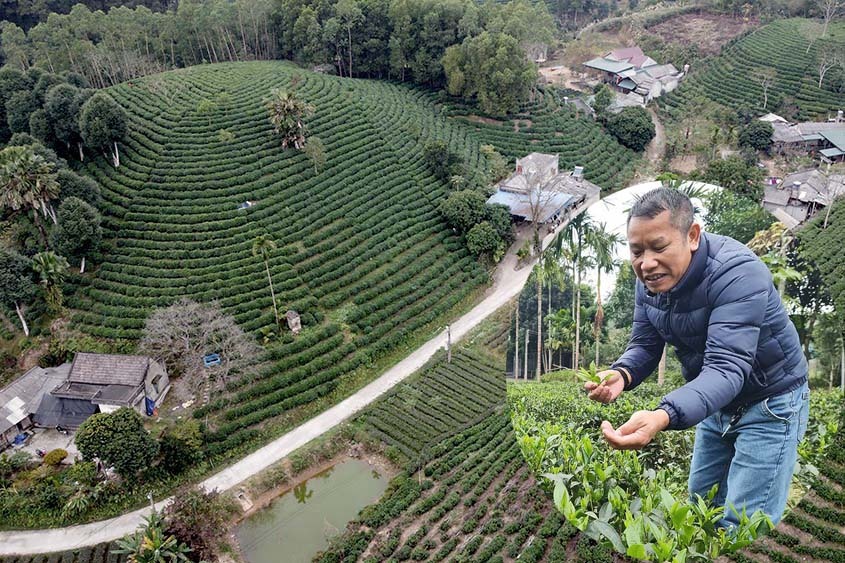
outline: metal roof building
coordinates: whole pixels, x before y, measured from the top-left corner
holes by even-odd
[[[34,367],[0,391],[0,449],[9,445],[14,436],[33,425],[32,416],[36,411],[44,396],[66,379],[71,364],[67,363],[57,367],[46,368]]]

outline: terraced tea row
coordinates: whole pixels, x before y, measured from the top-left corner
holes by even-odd
[[[697,110],[698,101],[703,98],[736,109],[751,108],[759,112],[776,111],[781,103],[788,107],[794,105],[798,120],[824,119],[841,108],[844,96],[845,69],[835,67],[828,72],[819,88],[818,59],[824,51],[836,52],[845,48],[845,23],[832,21],[826,38],[818,39],[819,30],[813,30],[811,20],[790,19],[775,21],[726,46],[721,54],[693,67],[690,75],[675,92],[661,98],[658,105],[676,120],[681,120]],[[758,73],[773,71],[771,83],[767,90],[768,102],[764,108],[763,84]]]
[[[489,415],[490,409],[504,403],[505,387],[501,369],[491,365],[488,360],[465,349],[453,354],[452,363],[446,363],[444,354],[437,356],[438,360],[412,381],[399,386],[363,414],[368,433],[397,448],[410,459],[414,459],[430,446]]]
[[[530,112],[509,121],[481,120],[467,117],[473,111],[471,107],[455,104],[449,110],[449,117],[473,129],[474,135],[484,143],[492,145],[501,153],[510,156],[519,156],[535,151],[560,155],[560,170],[566,170],[578,166],[584,166],[586,178],[607,190],[622,188],[633,174],[635,153],[619,144],[591,120],[577,117],[568,109],[561,108],[551,92],[540,91],[540,97],[531,107]]]

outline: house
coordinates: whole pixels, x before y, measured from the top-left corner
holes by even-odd
[[[682,73],[671,64],[660,64],[644,54],[639,47],[635,46],[613,50],[602,57],[595,58],[584,63],[584,66],[597,72],[603,81],[614,87],[622,93],[635,97],[639,104],[643,105],[665,93],[672,91],[677,87],[687,68]]]
[[[56,424],[72,428],[76,427],[93,412],[85,412],[92,410],[92,405],[101,412],[111,412],[121,407],[130,407],[151,415],[170,389],[169,379],[165,370],[157,361],[145,356],[85,353],[79,352],[75,356],[66,379],[45,396],[36,413],[36,420],[41,419],[42,424],[52,426]]]
[[[506,205],[516,220],[553,224],[558,222],[570,211],[586,202],[591,203],[599,199],[600,187],[583,178],[583,167],[577,167],[571,172],[560,173],[559,168],[559,158],[557,154],[544,154],[535,152],[517,160],[515,172],[497,185],[497,191],[488,199],[486,203]]]
[[[48,368],[34,367],[5,387],[0,390],[0,451],[10,446],[15,436],[32,427],[35,423],[33,416],[43,397],[51,390],[65,380],[71,365],[67,363],[61,366]]]
[[[794,173],[786,176],[781,183],[776,186],[768,186],[764,187],[763,207],[770,212],[789,229],[794,229],[799,227],[829,205],[837,197],[845,196],[845,175],[831,175],[826,178],[819,170],[813,169]]]
[[[836,118],[823,122],[813,122],[791,123],[773,114],[768,114],[758,119],[771,123],[773,129],[772,140],[772,150],[779,154],[794,154],[809,153],[817,155],[821,161],[828,163],[845,162],[845,118],[840,110]]]

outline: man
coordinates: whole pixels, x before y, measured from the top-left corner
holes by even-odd
[[[623,392],[632,390],[656,368],[666,342],[674,346],[687,384],[667,394],[654,411],[639,411],[616,430],[607,420],[601,424],[605,439],[616,449],[639,449],[649,443],[660,430],[697,427],[689,483],[690,498],[704,497],[714,484],[719,484],[714,503],[747,510],[749,515],[759,508],[777,524],[784,510],[797,455],[797,445],[806,431],[809,409],[808,369],[796,330],[785,310],[767,267],[747,247],[728,237],[703,233],[694,220],[690,199],[680,191],[662,187],[645,194],[631,207],[627,233],[632,265],[637,277],[634,320],[631,338],[625,353],[608,370],[601,373],[601,384],[585,383],[590,398],[605,403],[613,401]],[[739,524],[736,515],[728,507],[721,523],[726,528]]]

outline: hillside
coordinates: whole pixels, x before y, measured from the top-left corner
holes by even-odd
[[[459,303],[468,301],[488,280],[487,274],[465,249],[464,241],[449,229],[436,208],[449,189],[433,176],[423,161],[423,147],[432,140],[443,140],[478,174],[485,168],[478,147],[497,133],[479,136],[473,128],[446,117],[433,94],[383,82],[344,79],[308,72],[278,61],[197,66],[127,82],[106,91],[130,113],[130,131],[117,169],[102,157],[86,162],[85,171],[102,184],[106,227],[113,238],[104,262],[70,305],[76,310],[75,322],[85,333],[112,338],[139,338],[149,312],[184,296],[203,302],[217,301],[245,330],[257,335],[273,327],[273,311],[263,262],[252,255],[252,241],[266,233],[278,244],[268,260],[281,313],[291,308],[301,313],[305,330],[294,340],[288,333],[269,341],[266,364],[256,378],[230,382],[226,392],[197,414],[223,418],[212,438],[212,451],[223,451],[253,435],[255,425],[333,392],[342,377],[384,355],[425,327],[433,331]],[[545,97],[534,104],[548,123],[548,135],[560,136],[561,167],[585,161],[602,145],[614,157],[586,174],[609,188],[630,168],[634,155],[614,142],[594,124],[546,108]],[[301,151],[283,151],[271,132],[265,102],[276,87],[292,89],[316,110],[308,120],[309,131],[326,145],[326,165],[319,170]],[[532,136],[503,129],[500,146],[510,159],[533,149]],[[213,110],[203,113],[201,101],[212,101]],[[245,201],[256,202],[251,208],[238,209]]]
[[[719,55],[692,66],[689,76],[676,91],[658,100],[660,107],[674,119],[681,120],[691,113],[697,111],[702,100],[707,100],[727,106],[733,109],[748,108],[757,112],[782,111],[797,119],[806,120],[826,117],[842,107],[845,96],[845,69],[835,67],[829,70],[819,89],[818,59],[827,50],[833,52],[845,48],[845,22],[832,22],[825,39],[816,39],[821,31],[813,29],[811,20],[789,19],[779,20],[755,30],[724,47]],[[768,104],[763,109],[763,85],[755,75],[765,68],[774,69],[774,78],[768,90]]]

